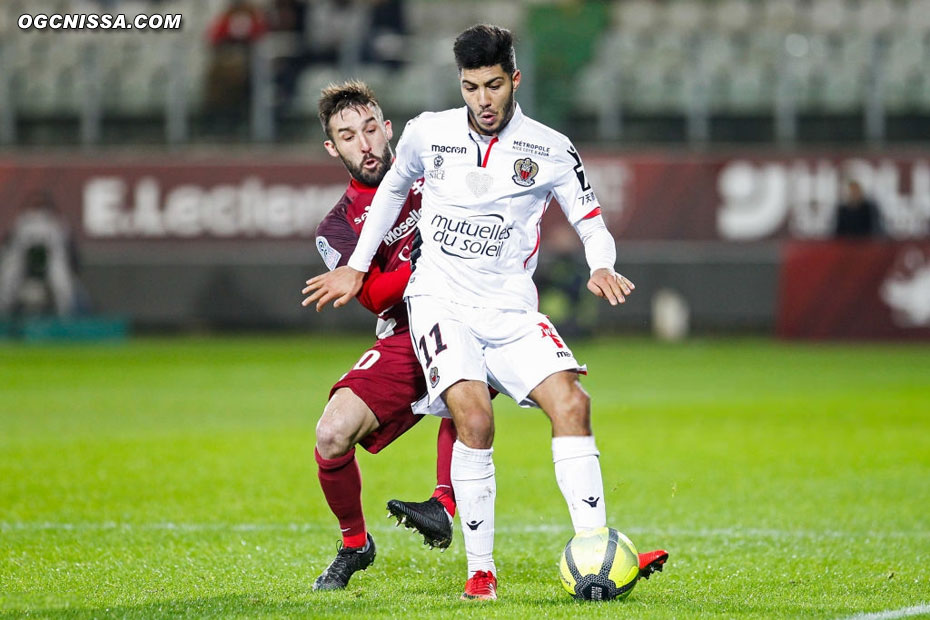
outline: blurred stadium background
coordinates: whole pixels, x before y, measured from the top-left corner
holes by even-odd
[[[78,267],[72,312],[120,318],[137,331],[243,328],[369,329],[371,321],[360,308],[317,315],[299,307],[301,282],[324,268],[313,246],[314,227],[343,191],[347,175],[323,153],[315,108],[320,88],[331,81],[357,76],[373,85],[396,128],[421,111],[461,105],[450,47],[457,32],[484,20],[511,27],[518,36],[518,62],[526,77],[518,99],[529,114],[569,135],[580,148],[618,245],[620,267],[640,286],[620,313],[585,298],[579,245],[555,208],[546,223],[539,283],[544,307],[565,330],[588,334],[592,328],[659,332],[671,338],[690,331],[744,331],[793,337],[914,339],[930,336],[930,0],[626,0],[610,2],[375,0],[369,1],[231,0],[5,0],[0,9],[0,230],[9,234],[18,215],[31,204],[53,204],[73,235]],[[181,30],[23,30],[16,25],[21,14],[182,14]],[[854,179],[878,209],[880,225],[867,239],[835,241],[837,207]],[[38,288],[5,309],[8,318],[42,307]],[[32,255],[34,276],[49,270],[41,253]]]
[[[420,424],[381,457],[360,453],[366,515],[379,544],[378,562],[340,595],[319,599],[309,586],[331,557],[338,532],[315,480],[312,428],[334,381],[372,341],[373,318],[357,304],[320,314],[300,307],[302,283],[325,268],[315,248],[314,228],[345,190],[347,172],[325,154],[314,107],[322,85],[354,76],[372,83],[397,131],[420,111],[461,105],[450,49],[457,32],[484,20],[513,28],[524,81],[517,98],[528,113],[573,138],[618,244],[618,266],[638,287],[623,308],[611,308],[587,293],[581,244],[556,207],[546,216],[538,281],[541,304],[588,366],[610,521],[645,548],[671,550],[669,570],[636,588],[625,615],[659,618],[887,618],[926,615],[930,606],[930,486],[930,348],[930,0],[624,0],[609,2],[419,0],[0,0],[0,618],[305,617],[578,617],[579,609],[557,585],[556,559],[571,531],[551,470],[549,429],[502,398],[495,402],[502,598],[497,607],[463,609],[457,600],[465,559],[460,537],[445,555],[426,553],[412,535],[376,518],[389,498],[417,499],[431,486],[435,421]],[[21,30],[21,14],[182,14],[181,30]],[[878,214],[854,239],[838,234],[840,205],[854,202],[853,180],[865,195],[857,212]],[[618,607],[586,608],[586,617],[617,617]]]

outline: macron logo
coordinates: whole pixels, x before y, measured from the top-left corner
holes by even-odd
[[[456,146],[440,145],[432,144],[432,152],[443,153],[464,154],[468,150],[463,146]]]

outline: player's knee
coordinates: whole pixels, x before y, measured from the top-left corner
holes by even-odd
[[[556,409],[551,415],[554,423],[566,428],[571,434],[586,434],[590,432],[590,418],[591,402],[590,397],[578,382],[573,382],[563,398],[559,399]]]
[[[324,415],[319,421],[316,428],[316,447],[321,456],[325,459],[332,459],[347,454],[353,446],[352,438],[352,434],[347,431],[344,426],[338,423],[336,418]]]
[[[486,449],[491,447],[493,443],[494,431],[493,415],[483,410],[476,409],[462,412],[456,422],[456,429],[458,433],[458,439],[470,448],[479,449]]]

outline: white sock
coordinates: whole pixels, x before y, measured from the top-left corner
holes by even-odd
[[[461,520],[468,566],[468,575],[470,579],[476,571],[492,571],[496,576],[496,569],[493,559],[494,533],[494,504],[496,492],[495,468],[493,462],[493,449],[473,449],[456,440],[453,446],[451,465],[451,477],[459,515]]]
[[[576,533],[587,530],[606,526],[606,512],[602,477],[598,458],[599,454],[593,436],[566,436],[553,438],[552,443],[553,460],[557,482],[568,506],[573,526]]]

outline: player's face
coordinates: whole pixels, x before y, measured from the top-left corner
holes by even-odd
[[[473,129],[484,135],[493,135],[499,133],[511,118],[515,110],[514,94],[520,84],[521,76],[519,69],[509,76],[499,64],[493,66],[474,69],[463,69],[460,74],[461,92],[468,108],[469,122]]]
[[[334,115],[329,121],[330,129],[333,139],[324,142],[324,146],[331,156],[340,158],[352,177],[358,182],[374,187],[380,183],[392,163],[393,153],[390,144],[392,133],[390,121],[382,120],[380,111],[367,106],[346,109]]]

